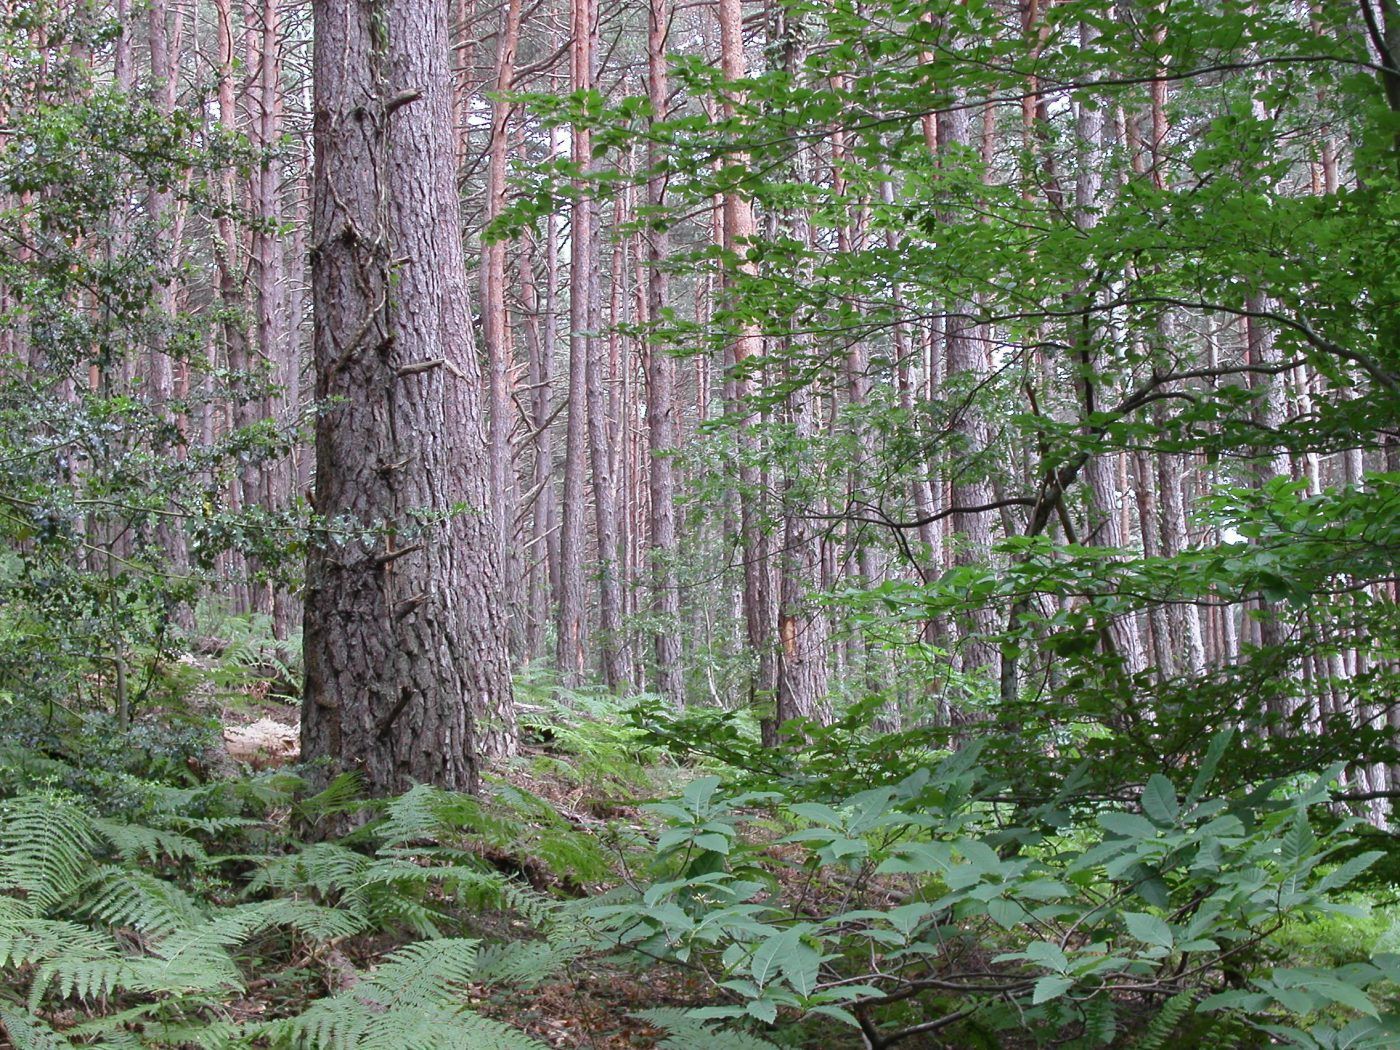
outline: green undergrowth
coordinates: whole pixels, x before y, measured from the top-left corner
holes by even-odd
[[[538,1036],[512,1025],[511,999],[560,981],[629,971],[642,998],[627,1005],[637,1046],[736,1048],[948,1045],[968,1048],[1213,1046],[1390,1047],[1400,1039],[1394,1008],[1400,973],[1400,915],[1387,877],[1390,838],[1338,817],[1328,797],[1336,773],[1225,785],[1218,774],[1233,737],[1221,732],[1179,776],[1155,775],[1118,799],[1094,798],[1068,779],[1058,797],[1019,803],[976,743],[956,751],[849,723],[807,736],[792,726],[783,765],[760,753],[743,716],[671,715],[645,700],[624,714],[615,698],[522,683],[522,753],[473,798],[421,785],[394,799],[366,801],[351,776],[315,790],[303,769],[222,774],[193,761],[209,744],[199,720],[128,749],[96,746],[106,723],[82,719],[12,739],[0,756],[0,1018],[14,1047],[539,1048]],[[649,982],[664,971],[691,982],[680,998]],[[350,824],[355,831],[330,839],[320,829]]]
[[[10,797],[0,811],[0,1015],[16,1047],[71,1046],[470,1047],[484,1050],[541,1045],[499,1022],[463,1011],[464,989],[471,983],[528,985],[556,974],[583,950],[584,942],[565,901],[538,892],[502,865],[502,858],[532,856],[542,871],[568,870],[576,880],[603,871],[596,846],[565,850],[540,830],[525,833],[536,813],[513,794],[506,801],[482,800],[422,787],[362,811],[369,823],[340,841],[305,840],[294,833],[328,815],[361,806],[347,777],[312,795],[298,776],[275,773],[185,789],[150,784],[141,811],[112,816],[74,792],[38,789]],[[493,944],[476,929],[482,914],[509,911],[529,920],[529,937]]]

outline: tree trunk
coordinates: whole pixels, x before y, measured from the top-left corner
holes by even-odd
[[[731,346],[733,373],[732,406],[738,420],[740,549],[743,577],[743,607],[747,641],[757,668],[749,684],[749,703],[766,708],[775,696],[776,664],[771,638],[774,622],[768,538],[763,530],[759,502],[761,495],[761,474],[757,466],[756,416],[750,406],[752,360],[762,355],[762,339],[754,325],[745,325]],[[744,49],[742,9],[739,0],[720,0],[718,7],[723,75],[730,81],[742,80],[747,73]],[[756,231],[751,203],[737,190],[723,195],[723,234],[725,251],[743,258]],[[726,95],[725,117],[733,116],[734,106]],[[745,260],[738,263],[741,271],[752,272],[753,264]]]
[[[594,340],[590,323],[594,255],[590,250],[595,231],[595,204],[586,185],[579,185],[571,208],[570,229],[571,262],[569,287],[570,297],[569,373],[561,539],[561,569],[557,655],[558,670],[565,685],[578,685],[583,681],[587,664],[584,606],[584,560],[586,510],[586,462],[589,449],[589,424],[588,375]],[[593,83],[595,9],[590,0],[571,0],[571,83],[575,91],[589,90]],[[582,170],[591,165],[591,133],[587,126],[575,124],[572,130],[572,160]]]
[[[281,162],[277,156],[282,132],[277,10],[276,0],[262,0],[260,33],[256,35],[257,51],[247,57],[257,65],[256,106],[251,105],[250,140],[263,154],[249,179],[249,197],[256,224],[252,232],[251,252],[256,288],[256,328],[258,349],[263,366],[276,389],[265,399],[266,416],[286,426],[300,397],[298,352],[288,324],[286,278],[282,240],[275,227],[280,215]],[[261,465],[261,497],[265,510],[274,511],[287,506],[293,481],[291,458],[280,456]],[[292,597],[277,587],[263,587],[270,605],[276,637],[286,638],[292,619]]]
[[[512,343],[506,299],[506,240],[498,238],[485,242],[480,274],[482,325],[489,376],[489,465],[494,524],[504,579],[504,592],[512,626],[512,653],[518,657],[523,646],[523,632],[519,629],[523,613],[520,594],[521,568],[513,540],[515,514],[513,461],[511,443],[515,414],[511,395]],[[495,96],[491,103],[491,124],[488,150],[485,221],[488,226],[503,213],[507,192],[507,163],[510,144],[509,127],[512,104],[501,95],[513,89],[520,22],[521,0],[507,0],[496,56]]]
[[[655,141],[648,142],[646,202],[658,224],[644,233],[647,249],[646,315],[650,325],[647,347],[647,424],[650,509],[649,514],[651,582],[657,691],[677,707],[685,700],[679,632],[680,600],[677,561],[679,549],[676,521],[674,455],[679,443],[675,388],[676,364],[656,335],[656,327],[664,324],[669,302],[669,277],[667,271],[670,238],[659,214],[665,206],[666,175],[660,169],[664,153]],[[669,92],[666,59],[666,47],[672,11],[668,0],[648,0],[648,95],[652,123],[666,119]]]
[[[958,436],[961,460],[981,453],[987,446],[987,427],[975,405],[974,385],[989,374],[991,365],[986,344],[979,338],[970,317],[971,303],[952,302],[943,320],[943,345],[947,378],[960,380],[955,431]],[[992,519],[988,513],[968,510],[951,514],[953,565],[981,564],[990,557],[993,540]],[[997,630],[992,609],[972,610],[967,633],[958,646],[959,669],[966,674],[986,674],[997,661],[996,645],[989,639]],[[992,485],[979,465],[954,467],[951,489],[951,507],[982,507],[993,501]],[[942,163],[948,163],[948,152],[969,144],[969,120],[966,108],[955,108],[937,115],[937,135]],[[966,717],[965,713],[950,712],[955,721]]]
[[[317,400],[315,506],[321,530],[308,555],[304,641],[306,672],[301,751],[309,759],[329,759],[330,770],[357,770],[373,793],[402,791],[420,780],[463,791],[478,787],[481,758],[513,750],[514,725],[499,563],[491,527],[481,374],[473,343],[455,174],[447,0],[314,0],[316,169],[312,248]]]

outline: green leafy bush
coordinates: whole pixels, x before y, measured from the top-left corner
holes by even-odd
[[[636,881],[632,898],[592,909],[620,944],[648,958],[674,959],[702,969],[726,1004],[693,1010],[691,1019],[822,1019],[857,1029],[876,1047],[919,1032],[994,1033],[997,1040],[1069,1038],[1078,1046],[1107,1046],[1133,1032],[1143,1045],[1159,1045],[1175,1030],[1255,1031],[1304,1047],[1396,1037],[1396,1019],[1381,1013],[1382,995],[1400,976],[1400,956],[1384,955],[1342,966],[1284,966],[1273,963],[1267,940],[1292,920],[1347,912],[1335,895],[1379,857],[1370,851],[1336,864],[1347,826],[1318,833],[1314,814],[1326,805],[1335,769],[1302,785],[1273,780],[1223,798],[1208,795],[1214,772],[1232,740],[1219,734],[1184,797],[1160,774],[1150,778],[1131,802],[1048,804],[1015,819],[971,747],[894,784],[820,801],[784,789],[733,791],[717,777],[697,778],[680,797],[650,807],[664,822],[650,879]]]

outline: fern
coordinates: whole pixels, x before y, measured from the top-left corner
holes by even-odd
[[[172,883],[140,870],[114,865],[104,865],[76,891],[73,912],[77,917],[94,920],[108,926],[125,926],[144,933],[162,935],[194,924],[205,916],[195,900]]]
[[[0,1022],[15,1050],[69,1050],[73,1044],[38,1018],[8,1006],[0,1005]]]
[[[392,954],[351,990],[317,1001],[297,1017],[271,1023],[261,1030],[277,1046],[292,1046],[331,1050],[418,1050],[542,1050],[542,1044],[503,1024],[462,1011],[456,1005],[463,987],[476,975],[477,941],[465,939],[446,939],[414,943]]]
[[[275,836],[275,828],[258,815],[265,799],[282,807],[300,779],[265,777],[201,788],[152,790],[153,811],[144,823],[91,815],[78,798],[40,792],[0,803],[0,978],[12,997],[1,1018],[15,1047],[86,1045],[109,1047],[232,1047],[271,1039],[277,1046],[539,1050],[541,1045],[506,1025],[461,1011],[464,986],[473,979],[532,983],[557,972],[584,949],[583,928],[567,906],[485,870],[470,849],[441,844],[468,829],[514,839],[520,829],[473,799],[425,787],[387,804],[383,846],[372,857],[335,843],[316,843],[273,858],[256,851],[259,836]],[[259,958],[297,952],[295,942],[328,943],[370,932],[406,930],[429,938],[389,954],[349,992],[314,1001],[297,1017],[253,1026],[213,1019],[247,986],[246,962],[255,941]],[[473,940],[438,939],[441,928],[459,925],[461,910],[504,906],[509,896],[517,908],[537,922],[545,938],[490,952],[483,968]],[[218,877],[229,861],[258,863],[240,887]],[[58,1006],[73,1025],[64,1035],[32,1016]],[[251,853],[216,855],[209,846],[240,839]],[[22,991],[26,1008],[12,1001]]]
[[[155,864],[166,858],[174,860],[188,860],[200,865],[208,860],[205,850],[198,841],[177,832],[107,819],[92,820],[92,829],[110,844],[124,861],[134,862],[144,858]]]
[[[483,949],[478,966],[477,976],[482,982],[515,987],[531,988],[551,978],[557,977],[581,953],[570,946],[553,944],[547,941],[513,941]]]
[[[72,894],[90,870],[92,849],[97,839],[92,819],[70,799],[48,794],[31,794],[7,801],[0,819],[0,892],[18,891],[32,915],[44,915],[51,907]]]
[[[690,1011],[673,1008],[658,1008],[638,1012],[634,1015],[668,1032],[668,1037],[658,1044],[657,1050],[697,1050],[702,1047],[706,1050],[780,1050],[776,1044],[743,1032],[715,1028],[692,1016]]]
[[[1169,1040],[1181,1023],[1194,1009],[1197,998],[1197,991],[1189,990],[1174,995],[1164,1003],[1147,1027],[1132,1044],[1133,1050],[1164,1050]]]

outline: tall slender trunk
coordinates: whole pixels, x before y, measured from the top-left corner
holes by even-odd
[[[987,448],[988,429],[971,393],[975,384],[989,374],[991,365],[986,341],[980,339],[970,316],[973,304],[963,301],[950,302],[943,317],[942,346],[947,379],[959,383],[958,408],[953,428],[959,443],[961,465],[953,467],[950,496],[951,506],[969,508],[983,506],[993,501],[992,484],[975,458]],[[993,535],[991,515],[981,511],[963,510],[950,515],[952,559],[954,566],[984,563],[991,555]],[[987,674],[997,660],[996,646],[989,638],[996,630],[995,617],[991,609],[972,610],[965,635],[958,643],[959,669],[969,675]],[[951,156],[969,145],[969,118],[967,109],[958,107],[937,114],[937,135],[941,164],[953,163]],[[954,721],[966,719],[966,712],[949,711]]]
[[[599,210],[595,207],[591,214],[592,224],[588,247],[588,289],[586,382],[589,455],[592,478],[599,592],[599,648],[604,680],[610,690],[622,692],[631,681],[631,661],[622,619],[624,571],[621,559],[621,525],[619,516],[616,447],[611,393],[614,370],[611,359],[612,340],[598,337],[603,325],[600,247],[601,238]],[[610,295],[619,270],[611,268]],[[621,249],[621,244],[613,246],[612,260]]]
[[[222,312],[220,335],[225,363],[230,374],[236,377],[246,372],[249,364],[249,340],[245,316],[246,304],[241,262],[242,254],[241,241],[231,214],[237,203],[233,172],[229,170],[221,174],[220,185],[221,202],[229,211],[217,219],[214,251]],[[222,132],[231,135],[236,131],[237,117],[233,83],[234,53],[231,0],[216,0],[216,24],[218,55],[217,86],[218,117]],[[234,613],[245,613],[252,610],[252,597],[247,566],[241,554],[230,552],[224,559]],[[227,427],[245,428],[256,420],[256,407],[251,397],[235,396],[229,399]],[[237,471],[231,480],[229,495],[230,510],[236,512],[245,507],[245,472]]]
[[[1104,108],[1081,102],[1076,113],[1077,160],[1073,220],[1082,231],[1097,227],[1106,196],[1101,169],[1108,146]],[[1129,536],[1123,526],[1123,510],[1128,495],[1119,479],[1121,452],[1096,452],[1083,467],[1089,510],[1084,541],[1107,548],[1123,549]],[[1085,427],[1095,412],[1112,401],[1115,383],[1111,336],[1094,323],[1092,312],[1085,305],[1082,318],[1075,320],[1082,419]],[[1147,666],[1136,618],[1131,615],[1114,618],[1107,626],[1103,635],[1106,646],[1110,642],[1126,673],[1134,676]],[[1090,47],[1100,32],[1085,22],[1080,27],[1080,46]],[[1077,298],[1086,299],[1095,295],[1097,290],[1086,284],[1078,290]]]
[[[262,406],[265,416],[285,425],[300,397],[298,349],[288,326],[287,285],[282,239],[274,227],[281,215],[280,189],[282,165],[279,153],[282,130],[281,68],[278,33],[278,10],[275,0],[262,0],[256,52],[247,57],[257,65],[256,91],[249,131],[251,141],[262,154],[249,180],[249,198],[255,222],[250,249],[254,275],[257,347],[262,367],[274,387]],[[270,512],[288,505],[292,484],[292,461],[281,456],[261,465],[260,490],[263,507]],[[293,616],[293,598],[280,588],[262,588],[273,618],[276,636],[286,638]]]
[[[759,420],[751,405],[753,362],[762,355],[762,339],[754,325],[746,323],[731,344],[733,396],[729,399],[738,421],[740,552],[743,575],[743,607],[747,642],[757,667],[748,687],[750,704],[766,707],[773,699],[776,686],[776,661],[771,637],[774,624],[769,542],[761,521],[761,472],[757,464],[758,438],[755,428]],[[723,205],[725,251],[739,257],[740,272],[753,273],[753,263],[747,260],[748,245],[756,235],[751,202],[737,189],[725,193]],[[721,40],[721,67],[727,81],[740,81],[748,75],[744,48],[741,0],[719,0],[718,11]],[[734,104],[727,99],[724,108],[726,118],[733,118]]]
[[[175,278],[179,266],[175,262],[162,276],[154,298],[157,315],[153,348],[145,364],[148,395],[157,414],[174,422],[179,432],[184,433],[184,419],[176,419],[175,401],[177,364],[170,354],[166,326],[173,324],[177,310],[177,289]],[[168,13],[165,0],[151,0],[147,13],[152,100],[158,113],[167,118],[174,117],[178,75],[172,52],[178,48],[178,29],[172,46]],[[156,529],[157,543],[164,552],[173,576],[185,575],[189,566],[187,540],[182,524],[176,519],[163,519]],[[146,194],[149,220],[160,225],[170,224],[169,242],[174,246],[173,256],[177,259],[181,240],[179,213],[174,210],[174,194],[169,189],[151,186]],[[192,610],[183,605],[171,610],[173,617],[185,626],[192,626]],[[183,440],[175,440],[172,451],[180,460],[186,456],[186,446]]]
[[[554,595],[553,581],[557,578],[555,520],[557,509],[553,476],[553,448],[550,422],[553,338],[545,317],[537,282],[535,240],[529,232],[523,238],[518,267],[527,355],[527,376],[530,392],[530,424],[533,430],[533,465],[530,489],[530,507],[531,531],[524,558],[526,594],[524,655],[528,659],[537,659],[543,651],[544,629],[553,607]]]
[[[501,558],[507,607],[510,611],[512,651],[518,658],[524,645],[522,626],[521,565],[513,539],[516,510],[514,499],[514,468],[511,439],[515,419],[510,387],[513,363],[511,330],[506,300],[507,243],[502,237],[484,242],[480,271],[482,329],[489,377],[489,461],[493,522]],[[485,221],[489,227],[504,211],[507,192],[507,161],[511,143],[509,131],[512,103],[502,95],[513,90],[521,13],[521,0],[507,0],[502,24],[499,30],[487,165]]]
[[[588,379],[595,341],[590,321],[590,304],[594,297],[593,248],[596,205],[586,184],[580,183],[570,210],[570,301],[569,372],[561,538],[561,568],[557,657],[558,670],[565,685],[578,685],[584,680],[587,665],[584,581],[587,461],[590,445]],[[596,22],[592,0],[571,0],[571,85],[575,91],[587,91],[593,86]],[[585,170],[592,164],[591,133],[587,125],[573,125],[570,150],[574,164]]]
[[[679,444],[676,392],[676,364],[656,330],[665,324],[670,305],[669,272],[669,235],[662,214],[666,205],[667,174],[662,168],[664,154],[654,139],[647,144],[646,204],[655,222],[645,233],[647,255],[646,313],[650,325],[647,344],[647,414],[651,603],[655,623],[653,639],[658,693],[677,706],[684,704],[685,690],[679,631],[680,597],[677,564],[679,545],[676,520],[674,456]],[[649,0],[647,89],[653,125],[666,120],[669,91],[666,50],[672,14],[670,0]]]

